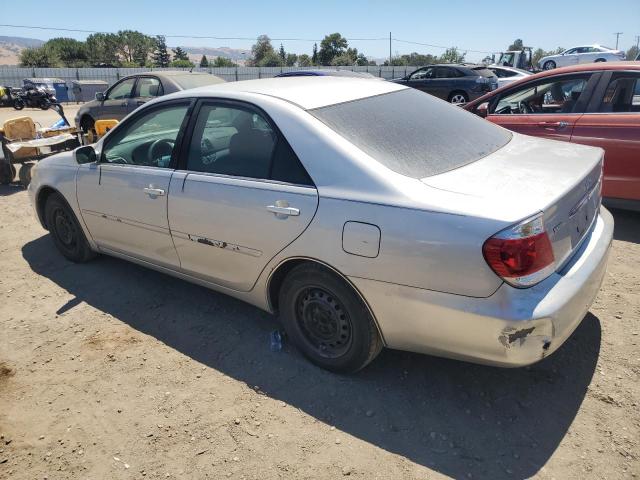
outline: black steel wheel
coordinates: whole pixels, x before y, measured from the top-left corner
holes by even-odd
[[[288,336],[296,347],[315,364],[325,369],[337,372],[354,372],[363,368],[375,358],[382,349],[382,341],[369,311],[355,290],[342,278],[327,268],[314,263],[303,263],[290,271],[284,280],[279,293],[279,301],[280,317]]]
[[[66,258],[77,263],[85,262],[93,258],[95,254],[91,249],[77,220],[73,212],[61,195],[53,192],[47,199],[45,206],[45,217],[46,225],[57,247]]]

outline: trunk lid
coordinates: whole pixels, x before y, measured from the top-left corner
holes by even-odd
[[[516,223],[540,212],[544,213],[544,225],[552,244],[557,269],[562,267],[581,243],[595,221],[601,201],[601,176],[604,150],[595,148],[514,134],[512,141],[500,150],[476,162],[442,174],[422,179],[423,183],[433,188],[462,195],[456,203],[458,213],[476,215],[481,211],[482,216],[512,223]]]

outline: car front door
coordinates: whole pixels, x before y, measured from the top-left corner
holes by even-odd
[[[572,135],[572,142],[602,147],[605,151],[603,196],[631,200],[640,200],[640,71],[618,71],[604,73],[588,107],[587,112],[577,122]]]
[[[557,67],[574,65],[578,63],[578,48],[573,48],[564,52],[558,56],[556,61]]]
[[[136,77],[131,77],[122,80],[116,84],[106,92],[105,98],[100,106],[98,115],[96,119],[113,119],[120,120],[133,110],[130,107],[130,101],[132,97],[136,81]]]
[[[225,101],[202,101],[189,129],[193,131],[189,144],[185,144],[182,157],[184,162],[171,179],[168,209],[170,227],[183,271],[198,278],[238,291],[250,291],[268,261],[306,230],[315,213],[319,201],[316,188],[286,140],[264,113],[247,104]]]
[[[157,105],[138,113],[112,131],[98,147],[100,160],[97,164],[80,165],[77,177],[77,196],[83,219],[93,239],[101,249],[129,256],[172,268],[180,266],[170,233],[167,217],[167,198],[171,179],[177,159],[179,136],[190,105],[190,101],[176,101]]]
[[[433,94],[433,88],[432,84],[434,73],[434,67],[425,67],[420,69],[413,72],[408,78],[407,85],[413,88],[429,93]]]
[[[591,93],[597,81],[599,74],[587,73],[553,76],[537,80],[530,81],[507,90],[496,96],[490,103],[487,119],[508,129],[524,134],[558,140],[570,141],[574,125],[584,112]]]

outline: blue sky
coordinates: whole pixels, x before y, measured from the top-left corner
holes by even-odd
[[[57,0],[53,2],[20,0],[18,9],[4,9],[0,23],[107,31],[134,29],[148,34],[217,36],[222,37],[255,37],[263,32],[274,38],[321,39],[326,33],[339,32],[348,38],[386,38],[389,34],[398,39],[437,45],[454,45],[464,50],[497,51],[504,49],[516,38],[523,38],[525,45],[547,49],[594,43],[615,47],[615,32],[624,32],[620,39],[620,49],[626,49],[635,43],[635,35],[640,35],[640,0],[615,0],[608,2],[589,0],[544,0],[518,2],[502,0],[476,1],[446,0],[434,1],[330,0],[311,2],[299,1],[198,1],[194,0],[166,1],[111,0],[103,2]],[[250,48],[252,40],[232,40],[167,38],[168,45]],[[83,40],[87,34],[0,27],[0,34],[45,39],[57,36],[69,36]],[[371,41],[354,40],[349,42],[368,56],[379,58],[389,56],[389,40]],[[394,54],[414,52],[440,54],[442,49],[393,41],[392,48]],[[310,53],[313,42],[301,41],[282,41],[286,50],[298,53]],[[13,15],[19,12],[35,12],[44,6],[43,15]],[[480,60],[485,54],[468,52],[468,60]],[[274,47],[279,47],[280,41],[274,41]]]

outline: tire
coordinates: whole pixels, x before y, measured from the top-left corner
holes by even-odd
[[[13,103],[13,108],[17,110],[22,110],[25,106],[24,101],[20,99],[16,99]]]
[[[87,135],[91,144],[97,137],[95,129],[95,122],[93,118],[88,115],[82,117],[80,124],[80,128],[83,134]]]
[[[80,225],[73,212],[61,195],[57,193],[53,193],[46,199],[45,210],[45,221],[54,242],[59,251],[69,260],[76,263],[81,263],[89,261],[97,255],[92,251],[88,243]]]
[[[594,63],[606,62],[606,59],[602,58],[599,58],[595,60]]]
[[[32,163],[23,163],[18,173],[20,182],[23,187],[27,188],[31,181],[31,170],[35,164]]]
[[[50,108],[51,104],[51,102],[50,101],[45,99],[40,102],[39,108],[43,110],[47,110]]]
[[[15,178],[16,170],[14,166],[10,162],[7,158],[3,158],[5,159],[0,159],[0,185],[7,185],[11,183]]]
[[[312,363],[326,370],[341,373],[355,372],[365,367],[379,354],[382,348],[382,341],[369,311],[352,287],[344,280],[329,270],[318,265],[309,263],[300,265],[292,269],[285,278],[279,292],[280,317],[286,332],[292,342]]]
[[[465,92],[461,91],[454,91],[449,95],[448,99],[449,103],[460,104],[464,104],[468,102],[469,101],[469,97],[468,96]]]
[[[555,69],[556,67],[556,63],[550,59],[543,64],[543,70],[548,70]]]

